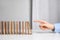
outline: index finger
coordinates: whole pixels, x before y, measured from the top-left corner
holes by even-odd
[[[39,22],[41,21],[37,20],[32,21],[34,22],[41,23]]]
[[[33,21],[41,24],[44,24],[48,22],[41,20],[40,20],[35,20]]]

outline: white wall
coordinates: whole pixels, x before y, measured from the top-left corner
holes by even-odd
[[[10,20],[19,21],[25,21],[30,20],[30,8],[31,10],[30,5],[30,0],[0,0],[0,21],[4,20],[5,21],[12,21]]]
[[[33,20],[44,20],[49,21],[49,0],[33,0]],[[39,24],[33,22],[33,31],[38,31],[42,32],[42,30],[40,30],[38,26]]]
[[[58,0],[58,22],[60,22],[60,0]]]
[[[58,21],[58,0],[49,0],[49,22],[53,23],[57,23]]]
[[[60,1],[58,0],[33,0],[33,20],[44,20],[51,23],[56,23],[60,22],[60,8],[59,4],[60,6]],[[38,26],[39,24],[33,22],[33,30],[36,31],[40,30],[40,32],[42,32],[39,28]],[[47,32],[46,30],[45,32]]]

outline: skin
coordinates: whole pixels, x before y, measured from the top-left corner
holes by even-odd
[[[35,21],[33,22],[40,23],[39,27],[41,28],[39,29],[46,30],[53,30],[54,29],[54,25],[43,20],[34,20]]]

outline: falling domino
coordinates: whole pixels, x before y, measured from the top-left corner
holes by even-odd
[[[1,21],[2,33],[3,35],[3,21]]]
[[[0,21],[0,33],[1,35],[2,33],[2,27],[1,26],[2,26]]]
[[[19,34],[21,34],[21,21],[19,21]]]
[[[9,34],[11,34],[11,21],[9,21]]]
[[[8,34],[9,30],[9,24],[7,20],[6,25],[6,34]]]
[[[18,34],[18,21],[16,21],[16,34]]]
[[[22,34],[24,34],[24,22],[22,20]]]
[[[3,34],[5,34],[6,30],[6,24],[4,20],[3,25]]]
[[[12,31],[13,33],[11,34],[14,34],[14,20],[12,23]]]
[[[28,34],[28,31],[27,22],[25,22],[25,34]]]

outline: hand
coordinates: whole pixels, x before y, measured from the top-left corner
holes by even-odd
[[[54,29],[54,25],[47,22],[43,20],[35,20],[34,22],[40,23],[39,27],[43,30],[53,30]]]

